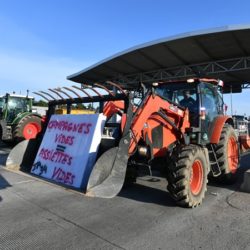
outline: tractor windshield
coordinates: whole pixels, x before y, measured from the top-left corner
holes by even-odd
[[[199,122],[198,120],[199,116],[198,117],[199,111],[199,97],[197,93],[197,84],[193,83],[182,82],[179,82],[175,83],[168,83],[159,85],[155,90],[157,95],[161,96],[164,99],[181,106],[184,108],[188,108],[190,115],[190,121],[191,125],[197,127]]]
[[[171,83],[163,84],[156,88],[156,94],[157,94],[162,97],[185,108],[188,108],[190,112],[197,112],[199,104],[198,106],[199,101],[198,100],[197,89],[195,84],[189,84],[185,83]]]
[[[13,122],[13,121],[17,116],[18,115],[29,111],[29,101],[27,98],[23,98],[12,96],[10,96],[8,101],[7,108],[7,122]]]

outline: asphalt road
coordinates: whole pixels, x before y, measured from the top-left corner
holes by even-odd
[[[221,186],[209,185],[204,203],[200,207],[193,209],[188,209],[177,207],[165,189],[166,183],[163,178],[158,182],[151,182],[149,177],[144,177],[138,180],[138,183],[125,189],[115,198],[111,199],[89,198],[78,192],[61,187],[23,173],[10,171],[0,167],[0,249],[250,249],[250,194],[238,191],[243,171],[250,167],[250,154],[242,157],[242,166],[239,180],[237,184],[232,186]],[[1,145],[0,152],[0,161],[2,165],[9,150]]]

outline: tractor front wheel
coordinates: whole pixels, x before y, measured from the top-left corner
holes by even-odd
[[[172,163],[169,167],[168,176],[167,174],[168,185],[167,187],[170,194],[176,201],[180,206],[189,207],[195,207],[201,204],[206,192],[207,188],[207,182],[208,168],[206,158],[204,153],[201,147],[193,145],[183,147],[179,152],[176,152]]]
[[[15,126],[13,133],[14,141],[18,142],[27,139],[31,139],[36,138],[37,134],[41,131],[41,118],[37,116],[32,115],[32,116],[29,115],[25,117]]]

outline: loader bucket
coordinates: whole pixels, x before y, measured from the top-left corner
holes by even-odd
[[[103,154],[101,156],[97,161],[91,173],[87,187],[86,195],[91,197],[112,198],[117,195],[120,191],[123,185],[126,173],[128,158],[128,151],[130,139],[128,135],[123,137],[120,142],[118,147],[111,148]]]
[[[89,179],[86,192],[87,196],[95,197],[108,198],[112,198],[117,195],[120,191],[123,185],[125,179],[128,160],[129,156],[130,136],[130,127],[132,122],[133,116],[132,106],[133,106],[131,95],[129,97],[129,105],[127,111],[126,122],[121,139],[120,139],[118,147],[112,148],[102,154],[99,158],[94,166]]]
[[[11,151],[9,154],[5,164],[7,169],[21,170],[27,172],[29,172],[33,163],[40,144],[40,140],[38,139],[32,139],[30,140],[26,140],[22,141],[15,146]]]

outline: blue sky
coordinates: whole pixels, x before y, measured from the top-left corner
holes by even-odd
[[[66,77],[120,51],[145,42],[186,32],[229,25],[242,24],[250,24],[250,0],[237,1],[227,0],[216,0],[205,1],[191,0],[187,1],[153,0],[56,0],[21,0],[0,0],[0,94],[14,91],[25,94],[27,88],[32,91],[45,89],[49,87],[67,86],[71,84]],[[250,90],[246,90],[243,94],[233,95],[234,112],[250,114],[247,102]],[[230,104],[229,97],[225,97],[226,102]]]

